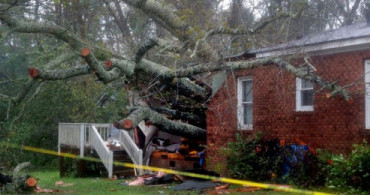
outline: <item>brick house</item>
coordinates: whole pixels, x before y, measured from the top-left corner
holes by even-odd
[[[225,75],[217,90],[212,96],[206,113],[207,119],[207,142],[208,168],[218,170],[226,165],[225,160],[220,153],[220,147],[226,146],[228,142],[235,140],[236,132],[245,135],[250,135],[259,131],[268,132],[270,138],[284,139],[286,143],[294,143],[297,139],[301,140],[311,147],[326,149],[335,153],[346,153],[350,151],[352,144],[360,142],[364,139],[370,140],[370,95],[366,96],[365,91],[370,90],[370,85],[365,86],[365,81],[370,83],[370,74],[364,74],[370,70],[370,25],[365,22],[333,30],[309,35],[301,39],[272,47],[249,52],[247,58],[264,58],[280,56],[293,58],[295,66],[300,66],[306,57],[310,57],[310,62],[317,70],[316,74],[329,81],[337,81],[342,86],[352,85],[347,88],[352,96],[352,100],[348,102],[338,96],[327,98],[328,91],[323,90],[309,82],[297,78],[293,75],[273,65],[249,70],[236,71]]]

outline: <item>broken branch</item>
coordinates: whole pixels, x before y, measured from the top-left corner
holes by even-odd
[[[206,131],[198,127],[180,122],[175,122],[168,119],[164,116],[154,111],[147,107],[140,107],[134,111],[128,116],[122,120],[115,123],[116,127],[121,129],[130,130],[138,125],[141,121],[145,120],[146,121],[150,121],[153,125],[157,126],[160,130],[171,134],[176,135],[187,137],[195,137],[201,139],[205,139],[206,135]]]

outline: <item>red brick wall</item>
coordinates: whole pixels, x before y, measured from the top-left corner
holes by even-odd
[[[364,70],[364,61],[370,58],[370,50],[312,57],[312,64],[318,69],[317,74],[329,81],[337,81],[342,86],[358,81],[360,84],[352,86],[349,90],[353,98],[353,103],[349,103],[340,97],[326,98],[326,90],[316,93],[314,97],[314,112],[297,112],[295,107],[296,103],[295,94],[295,77],[273,65],[251,70],[236,71],[228,76],[226,81],[211,100],[207,113],[207,167],[214,170],[222,170],[226,164],[225,158],[220,153],[220,147],[226,146],[228,142],[233,141],[237,132],[249,135],[261,131],[269,133],[270,138],[284,139],[288,143],[294,143],[296,138],[300,139],[312,147],[327,149],[335,153],[346,153],[350,151],[352,144],[361,142],[364,138],[369,140],[370,130],[365,130],[365,104],[363,76]],[[237,130],[236,106],[237,104],[235,91],[238,77],[249,76],[253,76],[253,130]],[[320,88],[315,85],[315,91]]]

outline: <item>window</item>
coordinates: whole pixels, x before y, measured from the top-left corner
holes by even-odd
[[[304,79],[296,78],[296,110],[299,111],[313,111],[313,92],[314,94],[313,87],[313,83]]]
[[[366,129],[370,129],[370,60],[366,60],[365,63],[365,98],[365,123]]]
[[[254,129],[253,128],[253,92],[252,77],[244,77],[238,79],[238,113],[237,111],[238,119],[238,123],[239,129],[250,130]]]

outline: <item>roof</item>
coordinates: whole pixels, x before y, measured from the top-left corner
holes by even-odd
[[[354,45],[370,44],[370,25],[365,22],[359,22],[352,25],[342,27],[337,29],[320,32],[307,35],[300,39],[286,43],[281,44],[271,47],[263,48],[252,51],[257,54],[257,58],[260,57],[264,57],[274,55],[279,55],[290,54],[297,51],[299,49],[306,52],[329,49],[337,49],[341,47],[353,46]],[[325,47],[316,47],[320,45]],[[353,42],[356,38],[357,42]],[[326,43],[326,46],[322,45]],[[370,48],[370,45],[367,46]]]

